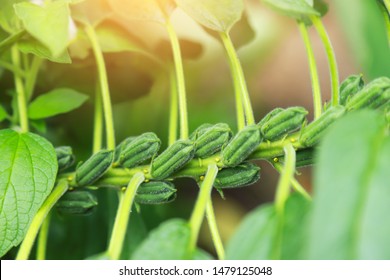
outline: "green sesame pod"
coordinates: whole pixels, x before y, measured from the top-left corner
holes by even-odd
[[[390,78],[386,77],[381,77],[374,80],[368,84],[361,90],[352,97],[347,103],[346,107],[347,111],[358,110],[358,109],[369,108],[374,109],[381,106],[383,104],[387,103],[390,99],[388,91],[390,88]]]
[[[383,93],[379,96],[369,104],[366,108],[371,109],[381,109],[379,110],[385,109],[389,106],[390,98],[390,86],[389,88],[382,92]]]
[[[210,156],[221,150],[222,146],[226,144],[230,139],[232,135],[231,130],[227,124],[223,123],[219,123],[201,131],[198,135],[197,139],[195,141],[195,157],[201,158],[205,158]]]
[[[151,182],[142,183],[137,190],[135,198],[135,202],[141,204],[158,204],[167,203],[173,201],[176,197],[176,188],[172,183],[164,181],[149,181]]]
[[[115,151],[114,162],[119,162],[121,152],[122,152],[123,147],[125,147],[135,139],[137,137],[132,136],[124,139],[121,143],[116,146]]]
[[[64,194],[59,200],[56,204],[56,209],[59,213],[63,214],[72,215],[83,215],[90,214],[93,210],[98,204],[97,199],[95,195],[88,191],[82,190],[77,190],[75,191],[71,191]]]
[[[262,139],[257,125],[251,125],[247,126],[236,134],[233,138],[222,150],[222,154],[223,164],[228,167],[236,166],[245,160],[258,146],[261,143]]]
[[[260,167],[254,164],[249,162],[245,162],[237,166],[229,168],[222,169],[217,175],[216,179],[214,183],[214,187],[221,189],[234,188],[242,187],[250,185],[258,181],[260,177]]]
[[[161,142],[159,138],[157,137],[155,133],[147,132],[133,139],[127,143],[125,143],[122,147],[119,159],[119,164],[124,167],[128,168],[132,168],[156,155],[160,147]]]
[[[274,116],[279,113],[283,111],[285,109],[281,108],[276,108],[274,109],[264,116],[258,123],[259,124],[257,124],[259,128],[260,128],[269,120]]]
[[[189,140],[178,140],[161,153],[158,157],[153,160],[151,166],[151,176],[155,179],[159,180],[164,179],[182,167],[194,157],[195,147],[193,142]]]
[[[189,137],[190,140],[195,141],[198,137],[199,135],[203,134],[206,129],[207,131],[207,129],[212,127],[213,125],[209,123],[205,123],[205,124],[200,125],[196,130],[191,133]]]
[[[304,128],[300,138],[300,142],[307,147],[311,147],[318,142],[328,127],[337,119],[342,116],[345,112],[345,108],[339,105],[330,108],[321,115],[318,119],[314,121]]]
[[[296,154],[296,168],[298,168],[313,165],[314,161],[314,148],[305,148],[307,149],[302,149],[297,151]],[[284,156],[280,156],[272,159],[273,162],[279,162],[283,164],[284,162]]]
[[[78,186],[87,186],[92,184],[105,174],[105,173],[111,166],[113,162],[114,156],[114,151],[102,150],[93,155],[86,161],[80,165],[76,169],[76,182]]]
[[[75,162],[75,157],[73,154],[72,148],[69,146],[59,146],[61,147],[56,147],[55,150],[57,158],[58,164],[58,171],[60,172],[72,166]]]
[[[290,132],[294,131],[301,127],[303,123],[308,112],[305,108],[301,107],[291,107],[281,111],[274,115],[267,121],[263,124],[261,128],[261,132],[265,139],[272,141],[277,140],[282,138]]]
[[[364,82],[362,76],[363,75],[352,75],[348,77],[341,83],[340,88],[340,103],[341,105],[345,105],[348,101],[351,98],[364,87]]]

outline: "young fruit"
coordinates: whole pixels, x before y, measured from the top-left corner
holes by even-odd
[[[55,150],[57,158],[58,164],[58,171],[60,172],[70,167],[74,164],[75,160],[75,156],[73,154],[72,148],[69,146],[59,146],[61,147],[56,147]]]
[[[137,190],[135,198],[135,202],[141,204],[158,204],[167,203],[173,201],[176,197],[176,188],[172,183],[164,181],[151,181],[146,183],[142,183]]]
[[[352,75],[348,77],[341,83],[340,88],[340,104],[342,105],[346,105],[346,104],[349,100],[351,98],[364,87],[364,82],[362,78],[362,75]]]
[[[58,212],[62,214],[73,215],[83,215],[90,214],[94,208],[98,205],[97,199],[95,195],[88,191],[82,190],[74,190],[76,191],[71,191],[64,194],[56,204],[56,208]]]
[[[253,184],[259,180],[260,176],[260,167],[252,163],[246,162],[237,166],[229,168],[222,169],[218,174],[214,183],[214,187],[221,189],[234,188],[242,187]]]
[[[211,156],[217,152],[228,142],[232,135],[232,133],[228,125],[224,123],[220,123],[210,127],[200,130],[195,140],[195,157],[201,158],[205,158]]]

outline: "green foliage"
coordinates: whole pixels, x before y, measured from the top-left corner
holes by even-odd
[[[50,117],[69,112],[78,108],[88,100],[88,96],[80,93],[72,89],[66,88],[58,88],[42,95],[41,95],[31,102],[28,108],[28,115],[30,119],[42,119]]]
[[[280,12],[285,15],[299,20],[304,18],[306,16],[318,16],[321,14],[312,7],[313,3],[308,3],[310,1],[301,0],[261,0],[265,3],[274,9]]]
[[[8,117],[8,113],[6,111],[3,106],[0,105],[0,122],[4,120]]]
[[[11,247],[16,246],[22,241],[33,218],[42,204],[53,188],[57,171],[57,164],[56,155],[53,146],[45,139],[37,135],[30,133],[21,133],[8,129],[0,131],[0,152],[1,156],[0,181],[0,192],[1,196],[0,203],[0,256],[4,255]]]

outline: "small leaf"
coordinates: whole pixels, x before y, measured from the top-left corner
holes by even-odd
[[[48,48],[41,43],[37,40],[33,38],[28,38],[30,39],[24,39],[20,40],[17,44],[19,50],[22,52],[27,54],[30,53],[53,62],[60,63],[69,64],[71,63],[71,59],[66,49],[62,54],[61,54],[57,56],[53,56]]]
[[[30,119],[40,119],[50,117],[71,111],[81,106],[89,97],[76,91],[72,89],[66,88],[58,88],[42,95],[38,97],[29,105],[28,110],[28,114]]]
[[[17,15],[22,21],[25,28],[29,33],[48,48],[53,56],[58,56],[64,52],[67,47],[70,40],[69,28],[70,24],[70,14],[68,1],[62,0],[46,3],[43,7],[29,2],[23,2],[15,5],[15,11]]]
[[[0,130],[0,257],[4,255],[10,248],[19,244],[23,238],[29,226],[31,221],[42,204],[53,188],[57,172],[57,163],[55,150],[51,144],[45,139],[33,133],[19,133],[10,129]]]
[[[312,16],[310,15],[318,16],[321,14],[315,10],[307,1],[303,0],[263,0],[263,2],[272,8],[287,16],[300,20],[301,18],[305,16]]]
[[[206,27],[211,29],[215,31],[221,32],[228,33],[232,27],[236,22],[240,20],[244,8],[244,4],[242,0],[176,0],[177,5],[185,11],[189,15],[195,20]]]
[[[308,248],[308,258],[313,259],[390,259],[390,221],[387,216],[390,211],[390,174],[389,170],[390,162],[390,138],[386,126],[385,118],[376,112],[370,111],[352,112],[335,124],[324,138],[319,150],[318,163],[315,168],[313,209],[309,231]]]
[[[8,119],[8,114],[5,109],[4,109],[2,105],[0,105],[0,122],[6,119],[7,117]]]
[[[188,224],[186,221],[178,219],[172,219],[174,220],[169,220],[163,223],[157,228],[152,231],[146,239],[142,242],[133,255],[131,259],[140,260],[178,260],[189,259],[190,255],[189,251],[190,237],[191,232]]]
[[[127,0],[108,0],[111,7],[114,12],[129,20],[155,21],[161,23],[165,23],[175,8],[176,6],[174,0],[145,0],[141,1]]]

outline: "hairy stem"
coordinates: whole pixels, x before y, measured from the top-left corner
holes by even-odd
[[[122,249],[125,236],[130,215],[132,206],[136,192],[140,184],[144,181],[144,174],[140,172],[136,173],[130,181],[124,193],[124,195],[120,196],[120,200],[119,205],[116,216],[112,233],[109,245],[107,252],[110,257],[110,259],[119,260]]]
[[[166,22],[166,28],[169,35],[170,40],[173,54],[175,69],[177,88],[179,108],[180,122],[180,138],[185,140],[188,139],[189,132],[188,125],[188,118],[187,105],[185,83],[183,66],[180,47],[179,41],[172,24],[168,19]]]
[[[216,221],[216,219],[214,211],[212,202],[212,198],[210,197],[206,207],[206,215],[212,238],[214,246],[216,250],[217,254],[219,260],[224,260],[225,258],[225,253],[222,241],[219,232]]]
[[[308,58],[309,63],[309,67],[311,78],[313,95],[314,111],[314,119],[318,119],[321,115],[322,111],[322,100],[319,80],[316,62],[313,50],[308,33],[307,28],[304,22],[298,22],[300,32],[302,36],[305,46]]]
[[[17,101],[19,114],[19,119],[20,125],[22,132],[28,132],[29,130],[29,126],[27,110],[26,94],[23,82],[23,80],[16,72],[14,75],[14,80],[17,97]],[[11,53],[13,64],[14,64],[16,68],[20,68],[20,54],[16,46],[13,46],[12,49]]]
[[[189,223],[191,230],[190,251],[193,252],[195,248],[199,233],[206,209],[206,207],[210,199],[211,190],[212,190],[215,179],[218,172],[218,168],[216,164],[210,164],[206,173],[204,180],[201,185],[197,200],[190,219]]]
[[[243,115],[245,116],[246,124],[251,125],[255,123],[255,121],[251,103],[245,79],[243,70],[239,60],[233,44],[230,37],[227,33],[220,33],[220,36],[226,51],[228,57],[235,89],[237,117],[238,124],[239,128],[243,127],[242,122]],[[244,109],[244,113],[242,112]]]
[[[331,42],[324,26],[320,18],[316,16],[311,16],[310,18],[318,33],[321,39],[326,51],[331,79],[332,97],[332,106],[339,105],[339,80],[337,64],[335,54]]]
[[[108,81],[107,72],[104,59],[103,54],[98,41],[95,31],[92,26],[86,24],[85,30],[88,37],[91,43],[93,52],[94,54],[98,71],[98,75],[100,84],[100,88],[102,99],[105,122],[107,149],[111,150],[115,150],[115,135],[114,128],[113,115],[110,94]]]
[[[169,129],[168,144],[169,146],[173,144],[177,139],[177,135],[178,113],[178,100],[177,81],[174,69],[170,69],[170,104],[169,125]]]
[[[50,211],[43,223],[39,232],[37,244],[36,260],[45,260],[46,258],[46,249],[48,236],[50,223],[50,217],[51,219]]]
[[[17,255],[16,260],[27,260],[31,251],[32,247],[34,243],[39,230],[43,222],[47,216],[51,209],[55,204],[68,189],[68,183],[66,179],[63,179],[58,182],[58,184],[46,199],[37,213],[34,217],[31,223],[24,239],[21,245]]]

